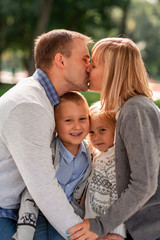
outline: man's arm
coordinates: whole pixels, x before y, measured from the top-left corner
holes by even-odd
[[[26,185],[35,202],[51,224],[65,237],[66,230],[78,223],[82,221],[80,217],[75,214],[73,209],[67,199],[65,194],[57,181],[55,171],[52,162],[52,155],[50,146],[54,128],[54,122],[51,115],[41,106],[37,104],[30,104],[22,104],[15,108],[10,114],[8,121],[6,121],[5,127],[3,133],[4,140]]]

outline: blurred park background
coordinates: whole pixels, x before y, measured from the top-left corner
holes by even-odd
[[[155,100],[160,98],[160,0],[18,0],[14,1],[10,0],[1,0],[0,3],[0,95],[9,88],[18,82],[20,78],[30,76],[34,71],[34,64],[33,53],[34,39],[39,35],[52,29],[63,28],[78,31],[92,37],[95,42],[101,38],[118,36],[131,38],[138,46],[141,52],[149,75],[151,88],[153,89]]]

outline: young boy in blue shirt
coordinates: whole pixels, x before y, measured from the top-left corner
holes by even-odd
[[[84,190],[86,181],[91,171],[91,165],[90,154],[88,146],[84,139],[87,135],[89,131],[89,111],[87,101],[80,93],[74,92],[69,92],[60,97],[60,103],[55,108],[56,135],[53,140],[52,145],[52,155],[53,167],[56,172],[57,182],[63,190],[69,201],[73,207],[75,212],[82,218],[84,217],[84,208],[78,203]],[[34,239],[43,240],[52,239],[57,240],[64,239],[50,224],[40,211],[34,202],[27,189],[25,189],[22,198],[19,214],[18,226],[17,231],[13,238],[17,240],[29,240]],[[40,228],[43,229],[41,233],[37,235],[36,229]],[[55,198],[57,197],[57,201],[62,201],[58,197],[55,191]],[[62,215],[62,221],[66,221],[65,220]],[[56,215],[56,211],[52,214]],[[42,197],[44,197],[42,191]]]

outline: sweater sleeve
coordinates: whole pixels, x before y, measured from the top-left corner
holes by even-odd
[[[91,231],[96,232],[100,236],[104,235],[111,231],[115,228],[120,224],[126,221],[138,211],[156,192],[158,183],[159,165],[158,161],[159,157],[159,134],[160,130],[159,115],[154,111],[152,107],[140,108],[137,106],[131,110],[128,108],[124,115],[122,111],[119,117],[119,122],[116,131],[117,131],[116,144],[119,145],[118,140],[122,144],[116,147],[119,147],[118,153],[121,152],[121,156],[117,156],[117,165],[119,165],[118,170],[122,169],[123,167],[127,169],[125,165],[127,161],[128,168],[128,172],[126,174],[129,175],[129,180],[126,184],[126,188],[122,190],[120,197],[115,203],[108,208],[105,215],[101,215],[101,217],[94,219],[90,219]],[[126,170],[118,173],[117,178],[117,182],[121,182],[123,178],[126,179],[125,172]],[[126,162],[122,160],[126,157]],[[122,172],[125,174],[122,177]]]
[[[29,191],[40,210],[41,210],[48,220],[64,238],[66,232],[69,228],[82,221],[80,217],[75,214],[73,209],[67,199],[65,194],[57,181],[55,171],[52,162],[52,155],[50,146],[55,125],[54,120],[54,116],[40,105],[39,104],[23,103],[14,108],[10,114],[8,120],[6,120],[3,132],[3,137],[6,144],[25,183]]]
[[[17,230],[16,233],[11,237],[15,240],[33,240],[34,235],[37,221],[38,215],[38,208],[35,203],[27,189],[26,187],[22,194],[20,208],[18,214]]]

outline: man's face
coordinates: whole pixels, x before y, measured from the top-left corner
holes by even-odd
[[[69,58],[65,57],[65,70],[64,75],[66,82],[67,80],[68,88],[69,90],[86,91],[88,90],[88,81],[89,81],[88,77],[87,68],[89,65],[89,61],[90,57],[88,49],[85,42],[83,40],[76,38],[73,41],[71,53],[71,55]]]

